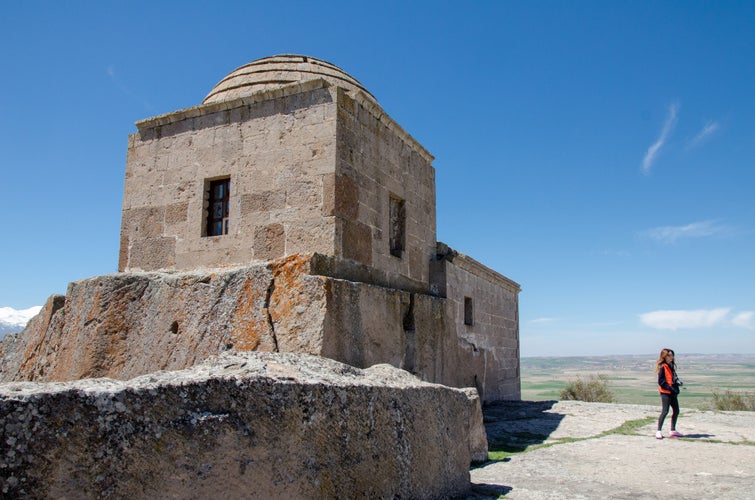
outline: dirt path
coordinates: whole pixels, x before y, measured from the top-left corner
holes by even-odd
[[[484,413],[490,448],[499,459],[472,470],[471,477],[476,498],[496,498],[500,495],[513,499],[656,498],[708,498],[755,499],[755,412],[715,412],[683,409],[677,426],[685,438],[656,440],[654,436],[659,408],[649,406],[550,401],[546,402],[505,402],[486,408]],[[668,418],[663,433],[668,436]]]

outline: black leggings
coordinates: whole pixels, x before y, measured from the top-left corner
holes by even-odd
[[[671,419],[671,430],[675,430],[679,412],[679,406],[677,396],[676,394],[667,394],[661,393],[662,409],[658,421],[658,430],[661,430],[664,420],[668,413],[670,406],[673,411]]]

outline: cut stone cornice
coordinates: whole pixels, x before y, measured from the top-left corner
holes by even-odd
[[[458,267],[478,276],[484,277],[489,281],[517,294],[521,292],[521,286],[514,281],[493,270],[474,259],[466,255],[456,251],[442,243],[438,242],[439,253],[440,252],[439,258],[444,258],[451,262]]]
[[[243,106],[310,91],[329,87],[330,83],[321,78],[280,86],[274,89],[264,90],[242,97],[234,99],[198,105],[172,112],[141,120],[134,123],[140,131],[155,127],[167,125],[191,118],[199,117],[215,112],[230,110]]]
[[[211,102],[152,117],[135,122],[137,129],[141,132],[157,127],[169,125],[188,119],[204,116],[216,112],[232,110],[244,106],[251,105],[265,101],[330,87],[334,84],[322,77],[311,80],[279,86],[273,89],[261,90],[251,94],[233,99],[215,102]],[[428,163],[434,161],[434,156],[430,153],[383,110],[381,106],[368,94],[360,90],[348,89],[343,88],[345,92],[379,121],[401,138]]]

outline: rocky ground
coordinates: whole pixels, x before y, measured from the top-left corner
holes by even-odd
[[[470,498],[560,499],[611,498],[619,499],[656,498],[721,498],[742,499],[755,498],[755,412],[718,412],[682,409],[677,428],[685,437],[657,440],[654,436],[659,407],[562,401],[542,402],[506,402],[485,408],[486,427],[493,460],[471,470],[474,495]],[[663,433],[668,437],[669,421],[667,417]]]
[[[477,393],[424,382],[405,371],[383,364],[363,370],[322,357],[298,353],[228,352],[185,370],[156,372],[126,381],[99,379],[47,383],[19,382],[0,384],[0,498],[108,498],[242,499],[251,498],[445,498],[466,493],[468,487],[470,456],[480,448],[485,459],[484,431]],[[473,451],[470,431],[480,431]]]

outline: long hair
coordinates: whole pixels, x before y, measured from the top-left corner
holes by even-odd
[[[674,359],[670,365],[675,372],[676,368],[675,354],[673,349],[663,348],[660,353],[659,358],[656,363],[655,370],[657,374],[660,370],[662,364],[666,363],[665,359],[668,354],[674,355]]]

